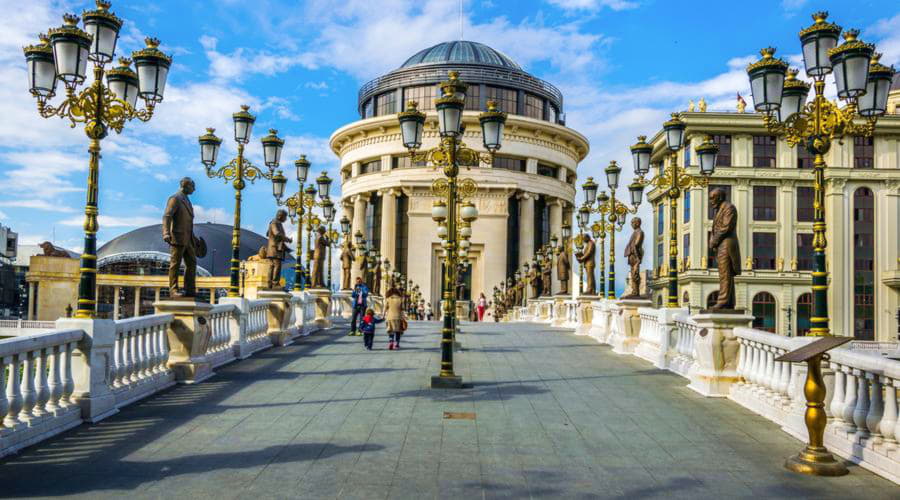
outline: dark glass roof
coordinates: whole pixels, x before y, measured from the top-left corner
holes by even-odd
[[[420,51],[411,57],[401,65],[401,69],[418,65],[452,63],[475,64],[497,66],[520,71],[524,71],[517,63],[502,53],[481,43],[468,41],[452,41],[438,44]]]
[[[194,224],[194,234],[204,239],[208,249],[206,257],[198,259],[198,266],[208,271],[214,276],[227,276],[229,272],[231,253],[232,226],[228,225],[210,223]],[[162,240],[162,224],[158,224],[140,228],[121,235],[111,240],[101,247],[98,252],[98,259],[102,259],[119,254],[130,253],[151,252],[169,254],[169,245]],[[240,259],[245,260],[249,257],[258,253],[259,249],[267,244],[267,239],[261,235],[245,229],[241,229],[241,238]],[[291,257],[284,262],[294,262]]]

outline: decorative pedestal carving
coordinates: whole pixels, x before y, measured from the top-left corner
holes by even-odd
[[[291,294],[280,290],[264,290],[258,292],[258,298],[271,300],[267,314],[269,335],[274,346],[283,346],[291,344],[292,313],[290,304]]]
[[[110,389],[110,382],[107,378],[114,356],[116,332],[115,321],[105,319],[78,319],[62,318],[56,321],[56,329],[80,329],[86,333],[88,348],[82,349],[81,343],[72,355],[74,390],[72,397],[81,409],[82,419],[89,422],[97,422],[118,412],[114,395]]]
[[[652,306],[652,301],[644,299],[622,299],[614,302],[611,306],[610,328],[611,332],[608,342],[613,347],[613,351],[620,354],[633,353],[639,342],[640,320],[638,308]]]
[[[553,310],[551,326],[556,327],[562,327],[566,321],[565,306],[565,300],[569,297],[561,295],[556,295],[552,300],[551,306]]]
[[[330,290],[326,289],[309,289],[307,292],[314,302],[315,314],[315,318],[313,321],[314,328],[322,329],[331,327],[331,321],[329,318],[329,313],[331,294]]]
[[[174,371],[177,382],[191,384],[200,382],[212,376],[213,372],[210,364],[205,355],[209,343],[211,332],[209,321],[209,312],[213,307],[207,303],[195,302],[191,300],[167,300],[154,303],[157,314],[174,314],[174,320],[170,325],[167,333],[170,351],[168,365]]]
[[[702,313],[691,317],[700,327],[694,346],[694,361],[688,373],[690,381],[688,387],[707,397],[728,397],[730,385],[738,380],[737,367],[739,343],[733,331],[734,327],[749,327],[752,323],[753,317],[741,311],[724,313]]]

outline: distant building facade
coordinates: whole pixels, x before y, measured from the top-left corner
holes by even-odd
[[[737,232],[742,254],[742,273],[736,280],[737,305],[755,316],[754,326],[783,334],[804,335],[810,327],[811,294],[813,195],[812,156],[802,147],[789,147],[785,140],[768,133],[759,114],[751,113],[688,112],[681,115],[687,126],[685,148],[677,153],[679,165],[689,165],[692,172],[698,174],[695,146],[709,134],[720,147],[717,168],[707,189],[691,188],[678,201],[679,303],[694,310],[708,307],[714,300],[718,285],[715,257],[708,249],[708,236],[714,214],[708,203],[709,190],[721,187],[739,212]],[[895,315],[900,307],[900,149],[900,95],[896,78],[889,113],[880,119],[873,138],[846,137],[842,144],[835,142],[826,158],[826,207],[830,326],[833,333],[863,340],[895,340],[897,333]],[[653,299],[655,304],[665,304],[669,250],[669,200],[658,188],[647,194],[653,208]],[[651,176],[670,161],[661,131],[654,136]]]

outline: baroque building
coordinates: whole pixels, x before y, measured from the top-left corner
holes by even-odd
[[[408,100],[417,101],[419,109],[427,114],[422,150],[438,145],[437,118],[433,102],[439,95],[438,83],[446,79],[449,70],[456,70],[468,87],[463,121],[466,128],[463,140],[472,149],[484,152],[478,116],[490,98],[497,101],[501,110],[508,113],[502,148],[491,165],[462,169],[460,177],[473,179],[480,186],[472,199],[480,213],[473,226],[469,259],[472,264],[464,274],[463,300],[486,293],[530,259],[535,250],[547,243],[552,235],[560,236],[563,220],[571,220],[576,190],[576,169],[589,151],[588,139],[566,126],[562,94],[556,87],[525,72],[519,65],[498,51],[477,42],[459,41],[442,43],[416,53],[399,68],[362,86],[358,99],[359,120],[341,127],[331,135],[330,146],[340,159],[343,211],[352,222],[352,232],[361,231],[367,240],[395,268],[421,287],[424,297],[436,305],[440,300],[442,271],[436,225],[431,218],[433,180],[444,175],[440,171],[422,163],[412,163],[402,143],[397,114]],[[352,269],[353,278],[362,274],[359,269]]]
[[[717,167],[706,189],[694,188],[684,193],[678,203],[679,302],[685,307],[702,310],[714,301],[718,285],[715,257],[708,249],[708,236],[714,214],[708,204],[708,193],[714,188],[722,188],[739,213],[737,230],[743,262],[741,275],[736,278],[737,305],[754,315],[754,327],[790,335],[803,335],[808,331],[812,299],[811,293],[813,196],[812,158],[803,147],[790,147],[785,140],[766,131],[761,115],[753,113],[687,112],[681,115],[687,126],[685,148],[678,152],[678,162],[698,174],[694,146],[708,134],[720,146]],[[830,327],[835,335],[852,336],[861,340],[894,341],[898,329],[894,317],[900,307],[900,154],[900,80],[895,78],[888,113],[879,120],[873,137],[845,137],[842,144],[835,141],[826,159],[826,213]],[[665,303],[669,246],[669,201],[657,188],[647,195],[653,206],[653,300],[656,305]],[[654,167],[670,161],[665,149],[665,139],[661,130],[652,138]]]

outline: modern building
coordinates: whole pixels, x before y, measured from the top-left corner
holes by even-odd
[[[479,187],[472,200],[481,214],[474,225],[469,254],[473,264],[464,277],[463,299],[484,291],[488,297],[491,289],[532,257],[533,251],[560,233],[563,220],[570,220],[575,200],[577,166],[589,151],[588,139],[565,125],[563,96],[556,87],[525,72],[519,65],[497,50],[476,42],[458,41],[439,44],[416,53],[399,68],[362,86],[357,102],[360,119],[335,131],[330,138],[331,149],[340,159],[344,215],[351,219],[354,233],[359,229],[389,262],[421,287],[425,298],[436,304],[440,298],[442,269],[435,223],[431,220],[432,182],[443,174],[427,164],[412,163],[402,143],[397,115],[404,103],[413,99],[427,116],[422,150],[435,147],[439,137],[433,99],[439,96],[438,83],[447,79],[448,70],[459,71],[460,79],[469,84],[463,121],[466,127],[463,139],[467,147],[484,152],[478,117],[489,99],[497,100],[502,110],[508,113],[502,148],[491,165],[462,170],[459,177],[474,179]]]
[[[808,331],[812,300],[811,292],[813,196],[812,156],[802,147],[792,147],[766,130],[760,113],[685,112],[681,115],[687,126],[685,148],[678,152],[678,162],[697,174],[695,147],[707,134],[720,146],[717,168],[706,189],[694,188],[684,193],[678,204],[679,298],[684,307],[703,309],[715,299],[718,287],[715,257],[706,248],[714,214],[708,204],[708,192],[715,188],[722,188],[739,213],[737,232],[743,260],[742,273],[736,280],[736,304],[756,316],[754,327],[799,336]],[[842,143],[834,142],[827,157],[826,186],[827,260],[830,274],[829,293],[830,326],[834,334],[852,336],[860,340],[896,340],[897,328],[895,317],[900,307],[900,148],[900,81],[895,77],[889,112],[879,120],[873,137],[846,137]],[[652,251],[655,278],[651,283],[654,304],[665,304],[669,247],[669,201],[658,188],[647,194],[654,208]],[[669,161],[662,131],[653,136],[652,174]]]

